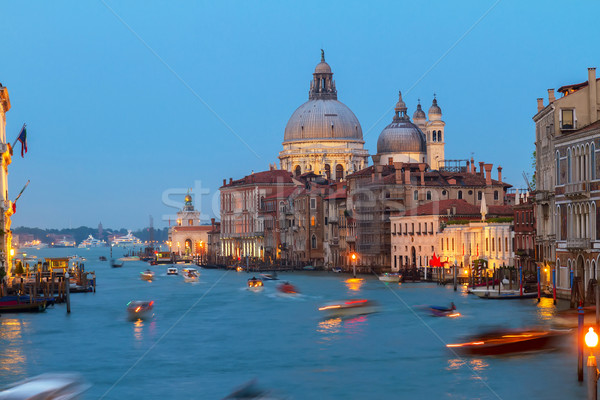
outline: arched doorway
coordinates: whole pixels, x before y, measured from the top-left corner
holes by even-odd
[[[192,253],[192,242],[190,239],[186,239],[185,242],[185,255],[191,255]]]
[[[301,167],[298,165],[297,165],[294,170],[294,175],[296,176],[300,176],[301,174]]]

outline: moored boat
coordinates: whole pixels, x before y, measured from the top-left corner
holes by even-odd
[[[127,305],[127,310],[128,318],[132,320],[142,319],[148,319],[153,317],[153,307],[154,301],[130,301]]]
[[[247,285],[248,290],[255,292],[259,292],[263,290],[264,288],[264,284],[262,280],[255,277],[248,279],[247,284]]]
[[[462,354],[469,355],[501,355],[515,353],[519,353],[554,349],[558,344],[560,339],[571,331],[568,330],[522,329],[524,330],[502,330],[485,333],[470,337],[465,343],[448,344],[447,347]]]
[[[379,308],[378,304],[373,301],[365,299],[351,299],[347,300],[342,300],[328,303],[317,309],[322,312],[326,318],[332,318],[354,316],[368,314],[377,312]]]
[[[46,311],[47,302],[44,298],[40,300],[36,299],[31,300],[29,296],[4,296],[0,298],[0,313],[38,312]]]
[[[472,289],[471,293],[476,295],[481,298],[486,299],[520,299],[533,298],[537,297],[537,292],[524,292],[521,294],[519,289],[512,289],[514,290],[506,289],[495,289],[479,288],[477,289]]]
[[[384,282],[388,282],[397,283],[400,281],[401,277],[401,275],[397,273],[384,273],[378,277],[380,281]]]
[[[336,273],[340,273],[342,272],[342,268],[340,267],[334,267],[333,269],[332,267],[332,272]]]
[[[108,244],[103,240],[95,239],[92,235],[89,235],[87,239],[83,240],[78,246],[80,248],[105,247]]]

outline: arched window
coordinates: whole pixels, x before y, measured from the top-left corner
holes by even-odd
[[[295,168],[295,173],[294,171],[295,176],[300,176],[301,174],[301,168],[298,164]]]
[[[556,153],[556,185],[560,185],[560,155],[558,151]]]
[[[494,200],[498,200],[499,198],[499,193],[496,189],[496,191],[494,191]]]
[[[413,197],[415,201],[418,201],[418,192],[416,189],[413,194]]]
[[[427,200],[431,200],[432,196],[431,195],[431,191],[427,191],[426,196]]]
[[[437,140],[437,134],[435,130],[433,132],[433,142],[436,142]]]
[[[590,179],[595,181],[596,177],[596,172],[595,149],[595,145],[593,142],[590,147]]]
[[[442,131],[438,131],[438,142],[442,142],[443,141],[442,138]]]
[[[327,179],[331,179],[331,166],[329,164],[325,164],[324,168],[325,174]]]
[[[462,199],[463,197],[463,195],[462,190],[460,190],[459,189],[458,194],[457,198],[459,199]]]
[[[311,240],[311,245],[312,249],[316,249],[317,247],[317,240],[316,235],[312,235]]]
[[[571,150],[570,147],[567,151],[567,183],[571,183],[572,179],[571,160]]]
[[[342,165],[341,164],[337,164],[336,167],[336,174],[335,178],[336,180],[340,180],[344,178],[344,169]]]
[[[315,226],[316,224],[316,220],[315,216],[311,216],[311,226]]]

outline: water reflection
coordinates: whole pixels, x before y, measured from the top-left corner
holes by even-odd
[[[364,282],[364,280],[360,278],[350,278],[345,281],[347,287],[350,291],[354,291],[359,292]]]
[[[464,366],[468,366],[471,370],[476,371],[482,371],[489,367],[489,363],[482,359],[477,358],[465,360],[465,359],[456,358],[456,359],[448,359],[448,365],[445,370],[457,370]]]
[[[144,323],[142,319],[139,319],[134,322],[134,337],[137,341],[141,341],[143,338],[143,329]]]
[[[537,305],[537,312],[538,318],[542,321],[549,321],[553,320],[556,315],[556,306],[555,306],[552,298],[542,297]]]
[[[336,334],[340,332],[340,328],[342,324],[342,318],[333,318],[320,321],[317,328],[317,333],[328,334]]]
[[[23,337],[26,336],[25,330],[27,330],[29,323],[15,318],[8,318],[2,317],[0,320],[1,331],[0,329],[0,337],[2,344],[0,347],[0,373],[4,376],[12,374],[19,375],[24,373],[24,367],[26,362],[26,358],[22,350],[23,342]]]

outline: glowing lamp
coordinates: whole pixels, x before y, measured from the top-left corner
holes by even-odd
[[[354,252],[351,256],[352,260],[356,260],[356,255]]]
[[[14,256],[15,252],[14,249],[11,248],[10,251],[10,255],[13,256]]]
[[[595,333],[593,328],[591,327],[590,327],[588,332],[585,336],[585,342],[588,347],[593,348],[597,346],[598,342],[598,337],[597,333]]]

